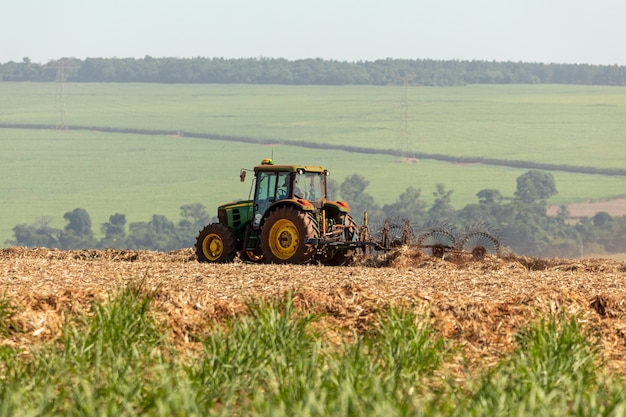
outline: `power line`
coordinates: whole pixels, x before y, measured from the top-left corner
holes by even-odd
[[[66,114],[65,109],[65,94],[64,92],[65,76],[64,59],[57,60],[57,70],[56,79],[57,87],[56,96],[55,127],[58,130],[67,130]]]
[[[402,109],[403,113],[402,118],[402,132],[399,146],[402,160],[415,158],[415,154],[411,145],[411,138],[409,108],[409,89],[411,78],[405,75],[403,86],[403,92],[404,92],[402,104]]]

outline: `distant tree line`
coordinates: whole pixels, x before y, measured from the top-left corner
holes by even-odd
[[[141,59],[131,58],[66,58],[50,61],[44,64],[34,63],[26,56],[21,62],[11,61],[0,65],[0,81],[23,81],[46,82],[56,81],[79,82],[138,82],[161,83],[218,83],[259,84],[314,85],[399,85],[406,83],[414,85],[443,86],[471,84],[539,84],[626,85],[626,67],[615,65],[503,62],[476,60],[388,59],[352,62],[320,59],[246,58],[233,59],[200,57],[184,59],[178,58],[158,58],[147,56]]]
[[[544,257],[574,257],[590,253],[596,254],[626,252],[626,216],[614,217],[605,212],[573,221],[565,205],[560,208],[556,217],[548,216],[546,201],[557,193],[554,177],[545,171],[531,170],[517,178],[517,189],[513,197],[505,197],[497,189],[484,189],[477,193],[477,202],[455,211],[451,203],[452,190],[447,190],[443,184],[438,184],[433,192],[434,200],[430,205],[422,199],[421,189],[410,186],[392,203],[380,206],[366,190],[369,182],[359,174],[348,176],[341,184],[333,180],[329,180],[329,198],[343,198],[349,203],[353,217],[359,222],[366,210],[371,218],[370,228],[373,232],[385,217],[401,223],[403,219],[410,219],[416,233],[420,234],[420,228],[435,224],[444,225],[454,224],[460,229],[478,224],[486,224],[492,226],[505,245],[517,254]],[[127,223],[125,214],[116,213],[110,216],[109,221],[101,225],[103,237],[98,240],[94,238],[91,219],[86,210],[78,208],[64,214],[67,225],[62,229],[50,227],[52,217],[44,217],[31,224],[21,224],[13,227],[14,239],[4,243],[16,246],[57,248],[62,249],[124,249],[170,251],[194,246],[197,233],[207,224],[217,221],[215,217],[211,218],[202,204],[195,203],[181,206],[181,218],[177,223],[155,213],[150,221]]]
[[[43,217],[30,224],[21,224],[13,227],[14,239],[4,243],[17,246],[57,248],[66,250],[77,249],[123,249],[169,251],[187,247],[192,247],[195,242],[195,238],[199,230],[216,219],[208,215],[205,206],[197,203],[181,206],[181,219],[176,223],[161,215],[154,214],[149,222],[134,222],[127,224],[126,216],[118,212],[109,217],[109,221],[100,226],[104,236],[99,240],[95,239],[90,216],[85,209],[77,208],[63,215],[67,223],[63,229],[58,229],[50,226],[53,217]]]

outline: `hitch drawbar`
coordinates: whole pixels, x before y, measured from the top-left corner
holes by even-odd
[[[304,239],[304,243],[308,245],[319,246],[330,246],[338,248],[364,248],[368,246],[376,249],[377,250],[385,250],[390,249],[384,247],[377,242],[373,241],[347,241],[334,239],[314,238],[308,238]]]

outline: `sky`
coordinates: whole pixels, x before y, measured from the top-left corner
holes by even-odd
[[[405,59],[470,60],[558,63],[581,63],[605,65],[626,65],[626,0],[320,0],[314,1],[284,0],[7,0],[0,5],[0,64],[29,57],[32,62],[43,63],[65,57],[84,59],[90,57],[142,58],[146,56],[161,57],[285,58],[290,60],[317,58],[355,62],[391,58]]]

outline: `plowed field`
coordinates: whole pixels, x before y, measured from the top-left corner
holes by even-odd
[[[501,355],[515,348],[515,332],[539,316],[565,311],[580,316],[580,320],[602,335],[601,347],[607,366],[613,371],[626,376],[626,263],[598,259],[582,260],[539,259],[518,257],[490,258],[481,261],[433,259],[406,249],[387,259],[346,267],[260,265],[239,263],[221,265],[197,263],[191,250],[168,253],[137,251],[63,251],[40,249],[9,248],[0,250],[0,297],[18,309],[12,320],[19,324],[20,331],[13,332],[0,343],[27,348],[32,344],[53,339],[66,317],[78,313],[87,313],[92,302],[104,300],[123,284],[143,282],[146,289],[157,292],[153,307],[158,318],[171,332],[171,338],[183,348],[197,348],[196,336],[203,334],[211,323],[245,312],[247,303],[253,300],[271,300],[292,291],[298,309],[320,314],[319,327],[333,340],[349,337],[354,330],[361,331],[374,322],[378,310],[390,305],[404,305],[429,314],[439,332],[460,349],[472,366],[483,367],[495,364]]]

